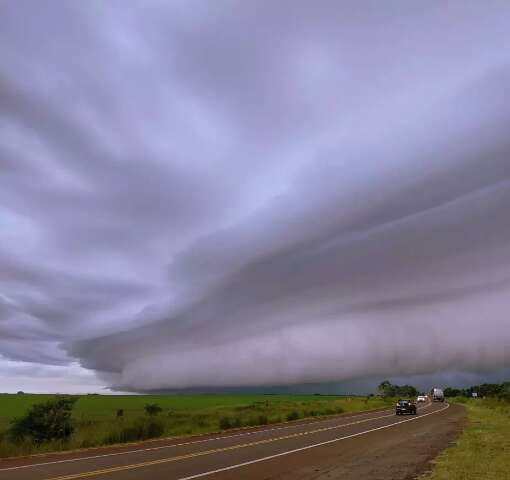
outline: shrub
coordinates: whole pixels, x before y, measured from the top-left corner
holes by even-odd
[[[196,415],[192,417],[192,420],[193,424],[194,424],[200,428],[206,427],[208,418],[207,416],[202,414],[203,415]]]
[[[268,417],[265,415],[259,415],[257,418],[257,424],[260,425],[266,425],[270,422],[268,422]]]
[[[147,415],[151,416],[155,416],[159,414],[163,410],[158,404],[154,403],[155,404],[146,404],[144,408],[145,411]]]
[[[119,418],[124,416],[124,410],[122,409],[118,409],[116,413],[117,418]]]
[[[294,410],[294,411],[291,412],[287,414],[286,419],[287,421],[291,421],[296,420],[300,418],[299,412]]]
[[[94,446],[94,444],[91,440],[87,439],[83,439],[80,444],[79,443],[80,448],[85,448],[83,449],[89,448],[93,446]]]
[[[252,418],[247,422],[249,426],[266,425],[269,423],[268,418],[266,415],[259,415],[259,416]]]
[[[145,440],[161,436],[164,432],[165,428],[163,422],[156,419],[137,419],[132,424],[124,426],[120,430],[112,432],[105,438],[104,443],[111,444],[129,442],[140,440]]]
[[[232,424],[231,423],[230,418],[226,417],[222,417],[219,422],[219,425],[220,429],[224,430],[232,428]]]
[[[62,397],[42,403],[33,405],[24,417],[16,418],[12,421],[8,431],[8,435],[11,441],[15,443],[22,443],[27,437],[37,444],[57,440],[65,441],[70,438],[74,430],[74,426],[71,418],[73,406],[76,401],[76,398]]]
[[[144,436],[143,440],[144,439],[155,438],[160,436],[163,435],[165,428],[163,422],[155,420],[149,420],[145,425]]]
[[[234,428],[238,428],[242,426],[242,421],[238,418],[236,418],[222,417],[219,422],[219,425],[220,429],[224,430]]]

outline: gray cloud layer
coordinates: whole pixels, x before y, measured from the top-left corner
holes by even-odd
[[[231,2],[89,2],[82,4],[52,1],[1,3],[0,9],[0,355],[9,360],[63,366],[78,361],[111,385],[127,389],[270,385],[340,381],[381,376],[497,371],[510,366],[509,292],[510,288],[510,105],[507,100],[510,69],[508,53],[510,9],[506,2],[411,3],[403,2]]]

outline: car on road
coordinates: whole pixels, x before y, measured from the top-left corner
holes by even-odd
[[[417,403],[421,403],[426,402],[426,396],[424,395],[419,395],[417,398]]]
[[[405,414],[416,415],[417,411],[417,408],[415,403],[408,399],[399,399],[397,403],[396,404],[396,415],[401,415]]]

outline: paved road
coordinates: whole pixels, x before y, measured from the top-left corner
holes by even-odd
[[[289,479],[364,478],[365,473],[373,478],[398,478],[402,465],[412,463],[417,451],[426,447],[425,457],[429,460],[435,445],[443,444],[463,416],[462,407],[442,404],[426,404],[420,408],[417,416],[396,416],[393,409],[325,419],[243,430],[222,434],[160,441],[114,449],[97,449],[79,453],[52,455],[21,460],[0,461],[0,480],[69,480],[89,478],[112,480],[152,479],[157,480],[189,480],[197,478],[220,479]],[[375,470],[383,465],[382,476],[378,477]],[[435,438],[442,432],[441,439]],[[425,460],[420,457],[415,462]]]

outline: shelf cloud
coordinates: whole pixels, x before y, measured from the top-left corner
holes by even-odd
[[[125,390],[270,386],[353,381],[383,377],[469,378],[482,371],[488,375],[510,367],[510,106],[508,99],[510,60],[508,55],[510,8],[506,2],[426,2],[295,2],[105,2],[69,3],[44,0],[3,3],[0,12],[0,379],[31,364],[55,376],[92,380],[78,368],[91,370],[100,384]]]

